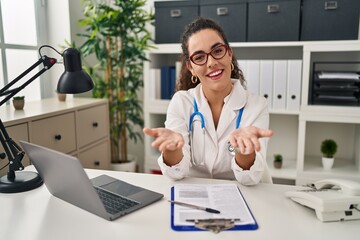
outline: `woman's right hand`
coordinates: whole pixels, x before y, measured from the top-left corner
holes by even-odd
[[[152,147],[157,148],[160,152],[171,151],[182,150],[182,148],[184,144],[184,140],[183,136],[179,133],[173,131],[166,128],[144,128],[143,131],[145,134],[155,138],[151,145]]]

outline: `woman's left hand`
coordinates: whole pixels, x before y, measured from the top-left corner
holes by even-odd
[[[229,141],[231,145],[235,148],[235,150],[239,149],[241,154],[246,155],[253,153],[255,151],[260,151],[260,145],[259,138],[267,137],[271,137],[274,131],[270,130],[266,130],[262,129],[252,126],[247,126],[249,127],[241,128],[237,129],[230,134],[229,137]]]

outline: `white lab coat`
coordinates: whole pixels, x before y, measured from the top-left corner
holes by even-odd
[[[176,165],[169,167],[163,161],[162,154],[157,161],[163,174],[175,180],[184,178],[185,176],[224,179],[235,179],[242,184],[247,185],[252,185],[260,182],[272,182],[266,163],[266,153],[268,138],[260,138],[261,150],[256,153],[256,158],[252,167],[248,170],[244,170],[237,165],[234,157],[228,150],[228,137],[231,132],[235,130],[237,117],[240,109],[245,106],[240,124],[240,128],[252,125],[262,129],[269,129],[269,115],[267,103],[265,99],[256,95],[250,94],[244,89],[239,80],[232,79],[233,84],[233,88],[231,92],[224,100],[224,104],[218,124],[217,130],[215,128],[210,108],[202,90],[201,84],[194,88],[186,91],[180,91],[176,92],[170,102],[167,112],[165,127],[182,134],[184,138],[185,142],[183,149],[183,159]],[[199,112],[203,114],[205,121],[205,154],[202,159],[204,141],[203,132],[201,128],[200,122],[194,123],[193,145],[195,160],[200,163],[204,158],[202,166],[197,166],[192,164],[190,159],[189,126],[189,120],[190,116],[194,111],[194,97],[197,103]]]

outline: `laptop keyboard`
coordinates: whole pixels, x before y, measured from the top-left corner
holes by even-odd
[[[95,189],[104,205],[107,212],[111,214],[115,214],[130,208],[139,204],[138,202],[129,199],[112,193],[100,188],[96,187],[95,188]]]

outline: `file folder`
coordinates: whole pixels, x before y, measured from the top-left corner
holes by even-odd
[[[301,85],[302,73],[302,61],[300,60],[288,60],[288,67],[287,84],[286,109],[290,111],[296,111],[300,110]]]
[[[287,79],[287,60],[274,60],[274,71],[273,100],[273,110],[278,110],[282,111],[286,109],[286,99]]]
[[[268,103],[269,108],[272,109],[273,93],[272,94],[273,84],[273,60],[261,60],[260,63],[260,96],[262,96],[266,98]]]

